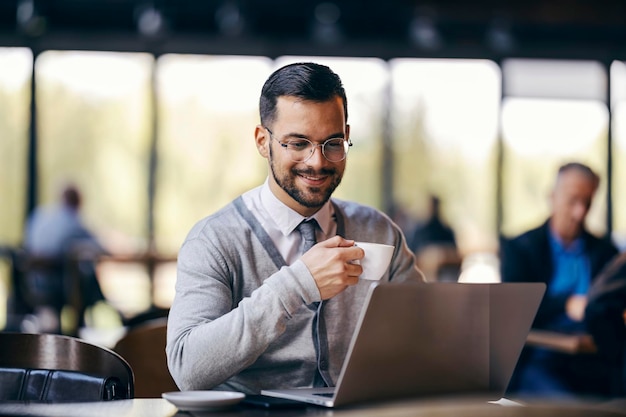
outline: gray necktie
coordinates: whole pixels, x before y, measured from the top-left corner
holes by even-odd
[[[304,241],[304,252],[306,252],[313,246],[317,243],[315,234],[318,223],[314,218],[310,220],[301,222],[297,227],[301,234],[302,238]]]
[[[301,222],[297,228],[300,232],[304,243],[304,252],[308,251],[313,246],[317,243],[315,233],[319,223],[314,219]],[[323,326],[319,321],[323,322],[323,320],[320,316],[321,312],[317,309],[321,307],[319,302],[315,302],[307,306],[308,308],[316,312],[313,325],[314,329],[314,342],[319,355],[320,333],[325,333]],[[328,373],[328,365],[318,357],[318,366],[315,375],[314,374],[313,386],[318,387],[322,387],[327,386],[326,379],[322,376],[322,372]]]

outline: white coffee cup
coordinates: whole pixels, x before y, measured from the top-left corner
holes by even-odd
[[[363,273],[359,276],[360,279],[373,280],[380,280],[390,263],[394,250],[394,246],[390,245],[367,242],[355,242],[355,246],[361,247],[365,252],[365,257],[357,263],[360,263],[363,269]]]

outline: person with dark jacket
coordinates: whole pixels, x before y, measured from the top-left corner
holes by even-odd
[[[588,294],[588,301],[585,311],[585,323],[588,331],[592,336],[599,354],[611,371],[608,376],[610,397],[626,397],[626,251],[614,258],[610,263],[594,280]]]
[[[551,212],[549,219],[540,226],[510,240],[503,241],[501,247],[501,276],[503,282],[544,282],[547,286],[546,293],[535,318],[532,328],[568,333],[586,333],[587,329],[584,319],[589,290],[595,277],[617,254],[618,250],[610,240],[597,237],[586,230],[584,223],[599,183],[599,177],[587,166],[576,162],[565,164],[559,169],[555,185],[550,196]],[[509,387],[510,393],[542,397],[585,396],[608,396],[606,367],[597,363],[597,355],[572,355],[539,348],[525,347]]]
[[[417,254],[426,247],[430,245],[446,245],[452,248],[456,248],[456,241],[454,232],[443,220],[441,216],[440,207],[441,203],[439,198],[435,196],[430,196],[430,215],[427,221],[416,226],[409,237],[408,244],[412,251]]]

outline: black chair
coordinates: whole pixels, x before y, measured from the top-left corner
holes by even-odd
[[[108,349],[74,337],[52,334],[33,334],[6,332],[0,332],[0,401],[65,402],[101,401],[134,398],[134,374],[128,363],[118,354]]]

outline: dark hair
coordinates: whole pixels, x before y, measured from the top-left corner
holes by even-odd
[[[73,185],[68,185],[62,192],[62,200],[64,205],[68,207],[76,210],[80,207],[81,201],[81,197],[79,189]]]
[[[570,162],[560,166],[558,172],[558,176],[564,173],[575,170],[582,174],[594,183],[596,187],[599,183],[600,179],[598,175],[588,166],[584,164],[577,162]]]
[[[319,102],[326,101],[338,96],[342,99],[346,122],[348,116],[346,95],[340,77],[327,66],[314,63],[294,63],[282,67],[272,73],[266,81],[262,88],[259,105],[261,124],[268,126],[276,119],[276,107],[277,99],[282,96],[292,96],[307,100]]]

